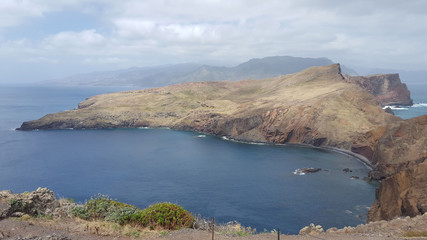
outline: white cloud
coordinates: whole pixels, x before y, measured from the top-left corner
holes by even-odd
[[[87,58],[83,60],[84,63],[93,64],[111,64],[124,63],[128,62],[128,60],[124,58],[114,57],[100,57],[98,58]]]
[[[42,48],[49,52],[65,53],[73,55],[81,55],[96,54],[101,53],[104,46],[105,39],[103,35],[97,33],[95,29],[92,29],[79,32],[70,32],[72,31],[61,32],[57,34],[46,37],[42,42],[41,45]]]
[[[289,55],[311,57],[328,57],[345,64],[393,68],[425,68],[427,51],[427,13],[427,1],[421,0],[404,1],[390,0],[380,0],[376,1],[364,0],[345,1],[337,0],[304,0],[294,1],[272,0],[263,1],[253,0],[210,0],[204,1],[182,0],[61,0],[2,0],[0,7],[0,15],[3,19],[0,23],[0,50],[5,57],[24,59],[56,59],[60,61],[69,57],[82,64],[107,64],[118,63],[131,66],[141,64],[149,65],[206,60],[224,60],[238,62],[254,57],[260,57],[272,55]],[[97,22],[98,26],[80,27],[83,31],[59,31],[54,34],[43,35],[43,26],[39,26],[41,34],[37,39],[30,35],[18,39],[8,38],[7,30],[11,27],[17,28],[34,18],[46,18],[46,13],[63,11],[69,9],[91,15]]]
[[[22,59],[21,61],[25,63],[43,63],[56,64],[60,62],[58,59],[42,57],[29,57],[31,58]]]
[[[43,13],[49,11],[49,7],[47,6],[39,5],[34,2],[30,1],[3,0],[0,5],[0,13],[1,19],[0,24],[0,28],[7,27],[11,27],[16,26],[24,22],[27,18],[39,17],[43,16]]]

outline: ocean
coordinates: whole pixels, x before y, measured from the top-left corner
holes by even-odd
[[[128,89],[108,87],[11,86],[1,85],[0,93],[0,189],[9,189],[16,193],[35,190],[39,187],[48,187],[60,197],[72,198],[81,203],[99,193],[108,195],[112,198],[143,208],[158,202],[170,202],[179,204],[193,213],[208,218],[215,217],[216,221],[224,223],[235,220],[260,232],[280,228],[282,232],[295,234],[303,227],[311,223],[320,224],[325,228],[351,226],[364,223],[369,206],[373,203],[377,184],[362,180],[370,170],[354,157],[326,150],[306,147],[245,144],[228,141],[222,138],[193,132],[177,131],[166,129],[116,129],[94,130],[52,130],[23,132],[14,130],[24,121],[40,118],[45,114],[75,108],[79,102],[92,95]],[[412,112],[427,111],[427,107],[415,105],[404,110],[396,110],[396,114],[411,116]],[[295,170],[304,167],[323,168],[320,172],[303,175],[294,174]],[[423,90],[420,95],[413,95],[414,102],[427,103]],[[349,168],[354,172],[344,173],[343,168]],[[355,175],[360,179],[350,179]]]

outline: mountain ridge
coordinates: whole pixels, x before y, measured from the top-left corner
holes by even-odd
[[[126,86],[159,87],[184,82],[230,80],[259,79],[294,73],[313,66],[326,66],[334,63],[326,58],[306,58],[286,56],[271,56],[273,57],[254,58],[232,67],[205,65],[190,63],[157,66],[140,68],[136,67],[114,71],[107,71],[95,72],[87,74],[80,74],[60,79],[47,81],[44,83],[55,84],[78,85],[112,86]],[[352,75],[357,75],[354,70],[343,67],[345,73]]]

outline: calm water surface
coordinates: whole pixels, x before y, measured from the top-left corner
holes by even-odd
[[[23,132],[10,130],[19,126],[22,121],[36,119],[48,113],[75,108],[77,103],[92,95],[126,89],[92,87],[88,88],[26,87],[0,86],[0,189],[9,189],[15,192],[31,191],[39,187],[48,187],[61,197],[69,197],[83,202],[98,193],[102,193],[142,208],[154,203],[166,201],[180,204],[190,211],[206,217],[214,217],[221,222],[236,220],[247,226],[255,227],[259,232],[279,227],[284,233],[297,233],[300,228],[313,222],[326,228],[356,225],[364,222],[367,209],[374,200],[375,186],[362,180],[351,180],[350,176],[365,177],[369,170],[354,158],[334,152],[311,148],[255,145],[230,142],[214,136],[200,137],[198,133],[158,129],[73,130],[55,130]],[[328,170],[302,176],[293,174],[296,168],[317,167]],[[342,168],[351,168],[353,173],[343,173]]]

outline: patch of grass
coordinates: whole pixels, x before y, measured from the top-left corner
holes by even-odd
[[[37,215],[38,220],[39,219],[48,220],[52,220],[53,219],[52,215],[48,214],[41,214]]]
[[[427,231],[410,231],[406,232],[403,236],[404,237],[427,237]]]
[[[130,232],[126,232],[125,235],[129,237],[131,237],[131,236],[135,238],[139,237],[140,236],[140,232],[138,231],[128,231]]]
[[[162,231],[158,234],[160,234],[160,236],[165,236],[169,234],[169,231]]]
[[[216,226],[216,229],[221,233],[226,235],[237,236],[247,236],[252,235],[256,233],[256,229],[252,229],[251,227],[245,227],[236,221],[232,222],[230,222],[224,225],[222,225]]]

